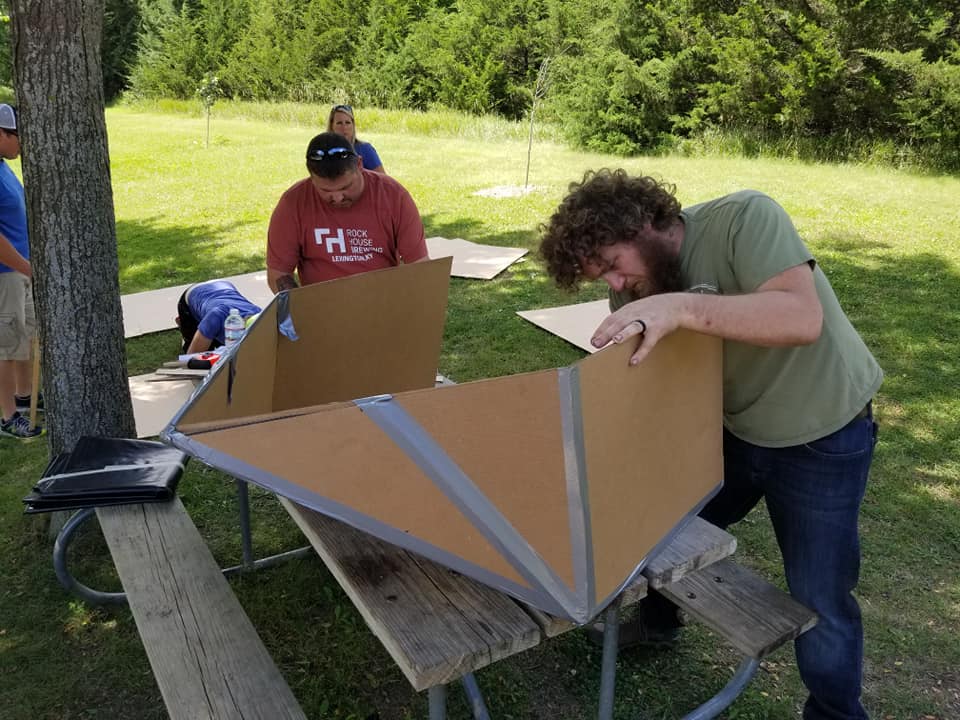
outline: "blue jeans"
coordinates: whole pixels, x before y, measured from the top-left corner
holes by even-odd
[[[840,430],[808,444],[783,448],[764,448],[746,442],[724,432],[725,486],[700,514],[703,518],[723,528],[742,519],[764,496],[782,555],[787,583],[792,596],[818,614],[818,625],[794,641],[798,668],[809,695],[803,714],[804,720],[863,720],[868,717],[860,701],[863,657],[863,634],[860,610],[852,592],[858,581],[860,564],[858,517],[876,441],[877,426],[868,407],[867,416],[855,419]]]

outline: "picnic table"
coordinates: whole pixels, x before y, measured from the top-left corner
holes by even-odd
[[[128,601],[171,719],[305,717],[224,578],[224,571],[220,570],[178,498],[169,503],[100,508],[96,511],[126,594],[94,592],[73,580],[62,559],[71,534],[93,511],[77,513],[58,538],[58,575],[64,585],[91,603]],[[489,718],[473,672],[577,627],[574,623],[546,614],[413,553],[388,544],[340,522],[281,498],[282,503],[415,689],[428,691],[431,720],[444,719],[447,684],[461,679],[476,719]],[[773,585],[728,558],[737,545],[731,535],[698,518],[694,518],[649,560],[642,575],[624,590],[606,612],[598,717],[607,720],[613,712],[619,607],[638,601],[653,589],[664,594],[739,650],[745,658],[725,689],[686,716],[686,720],[708,720],[730,705],[752,678],[763,656],[813,626],[816,616]],[[244,514],[245,556],[249,553],[249,527]],[[244,569],[256,569],[262,561],[247,561]],[[301,555],[300,549],[283,555]]]
[[[87,588],[73,578],[66,565],[66,548],[74,532],[94,511],[79,511],[60,533],[53,556],[60,583],[89,602],[129,602],[170,718],[303,717],[303,713],[223,576],[256,569],[310,551],[307,547],[260,560],[253,560],[246,482],[237,480],[244,563],[221,572],[178,498],[165,505],[100,508],[96,510],[126,593],[104,593]],[[576,623],[554,617],[416,554],[387,543],[282,497],[278,498],[414,688],[428,691],[430,720],[445,719],[447,684],[461,680],[476,720],[490,717],[472,673],[577,627]],[[613,713],[620,608],[639,601],[650,591],[661,592],[740,651],[745,658],[726,687],[688,715],[684,720],[709,720],[731,704],[756,673],[761,657],[815,625],[816,616],[770,583],[730,560],[737,543],[729,533],[691,516],[683,527],[653,552],[641,576],[625,588],[605,612],[598,718],[608,720]],[[451,382],[438,374],[438,385]]]
[[[431,720],[445,718],[446,684],[461,679],[476,718],[488,718],[488,712],[473,676],[473,672],[577,627],[574,623],[548,615],[462,575],[281,497],[282,503],[416,691],[428,690]],[[813,625],[814,616],[780,591],[740,566],[722,563],[737,547],[733,536],[695,516],[649,563],[639,579],[627,587],[605,613],[605,631],[598,718],[611,718],[613,709],[619,608],[644,598],[650,587],[657,587],[713,627],[717,626],[748,657],[725,690],[686,717],[710,719],[731,703],[754,675],[761,656]],[[725,578],[731,579],[719,593],[712,585],[722,586]],[[703,575],[712,568],[722,574]]]

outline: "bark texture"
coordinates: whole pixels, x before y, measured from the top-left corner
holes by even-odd
[[[18,98],[23,178],[26,196],[34,287],[40,332],[47,426],[52,453],[71,448],[80,435],[134,437],[135,426],[127,378],[122,312],[119,291],[117,246],[101,73],[101,46],[104,0],[10,0],[15,84]]]

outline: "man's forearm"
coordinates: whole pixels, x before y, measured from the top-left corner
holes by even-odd
[[[276,291],[278,292],[293,289],[298,287],[296,280],[291,273],[279,277],[276,281]]]
[[[643,334],[643,341],[631,360],[632,365],[640,362],[661,338],[680,328],[692,330],[730,340],[768,347],[805,345],[816,341],[821,332],[823,313],[809,266],[802,265],[782,272],[762,285],[754,292],[741,295],[722,296],[691,293],[654,294],[627,304],[606,318],[597,329],[591,339],[593,346],[600,348],[610,341],[623,342],[639,334]]]
[[[296,288],[299,286],[292,272],[281,271],[268,267],[267,270],[267,281],[270,288],[275,294],[279,292]]]
[[[187,354],[191,354],[208,351],[212,343],[211,339],[202,334],[198,329],[195,333],[187,350]]]
[[[771,290],[766,292],[729,296],[698,295],[694,294],[681,298],[685,308],[680,325],[689,329],[749,344],[770,347],[778,347],[804,345],[815,341],[819,337],[822,319],[822,314],[819,307],[813,307],[806,299],[788,291],[780,290]]]
[[[0,263],[9,267],[15,271],[30,277],[32,276],[32,269],[30,263],[17,251],[6,237],[0,234]]]

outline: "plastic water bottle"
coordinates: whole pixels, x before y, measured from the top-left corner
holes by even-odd
[[[224,326],[225,346],[228,348],[236,344],[242,337],[245,331],[245,323],[237,308],[231,308],[224,322]]]

